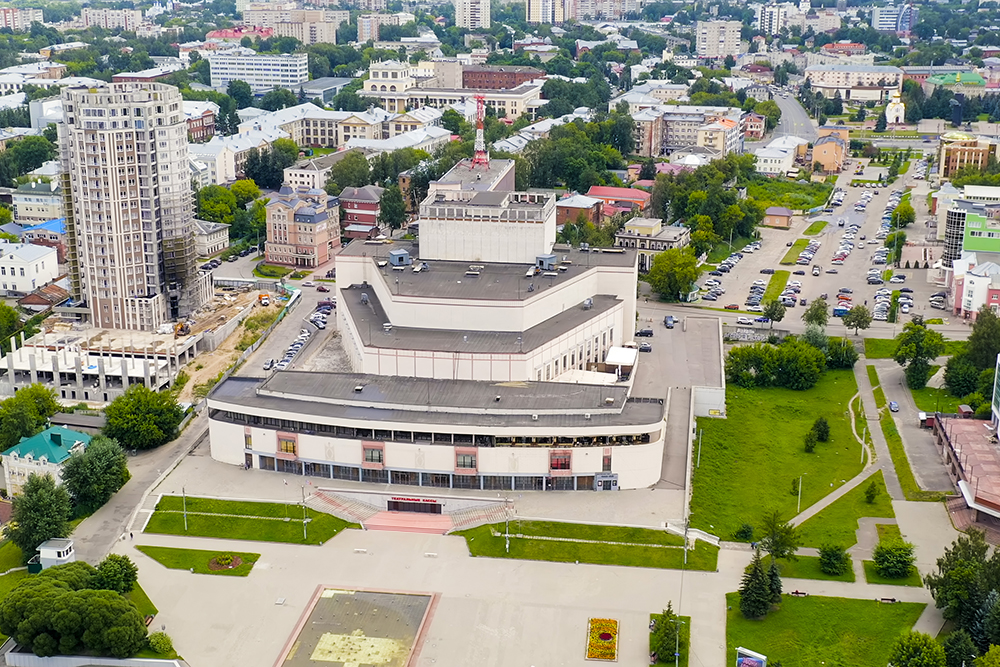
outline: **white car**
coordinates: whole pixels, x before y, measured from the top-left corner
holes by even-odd
[[[302,287],[314,287],[315,283],[311,280],[307,280],[302,283],[301,284]]]
[[[737,318],[737,324],[744,325],[753,325],[753,320],[748,317],[742,316]]]

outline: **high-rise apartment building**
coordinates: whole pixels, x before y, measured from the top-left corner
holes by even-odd
[[[788,18],[788,6],[771,2],[773,3],[760,7],[757,19],[757,26],[760,31],[767,35],[776,35],[780,33],[782,29],[786,27]]]
[[[698,21],[696,30],[697,50],[698,56],[702,58],[724,58],[729,55],[736,56],[741,52],[741,33],[742,23],[738,21]]]
[[[491,24],[491,5],[490,0],[455,0],[455,17],[456,25],[461,28],[476,29],[489,28]]]
[[[302,85],[308,81],[308,57],[306,53],[269,55],[265,54],[243,54],[219,53],[206,56],[210,64],[211,84],[213,88],[225,88],[231,80],[243,80],[255,91],[269,91],[276,87],[285,88]]]
[[[26,30],[30,29],[32,22],[43,22],[43,14],[41,9],[36,9],[14,8],[6,7],[0,9],[0,28],[9,28],[12,30]]]
[[[909,34],[918,21],[919,10],[910,4],[895,5],[891,4],[884,7],[876,7],[872,8],[871,23],[873,28],[879,32],[903,34]]]
[[[527,22],[535,24],[561,24],[568,18],[566,10],[567,0],[528,0],[526,6],[526,18]]]
[[[123,82],[94,87],[66,87],[61,90],[65,122],[59,126],[60,153],[64,170],[63,189],[67,194],[67,253],[74,295],[84,299],[90,309],[94,326],[121,329],[155,330],[168,321],[186,317],[209,299],[211,274],[197,272],[192,200],[188,160],[187,124],[181,95],[175,87],[154,82]]]
[[[108,30],[121,29],[133,31],[142,23],[144,19],[142,11],[126,9],[94,9],[85,7],[82,11],[82,19],[84,27],[100,27]]]

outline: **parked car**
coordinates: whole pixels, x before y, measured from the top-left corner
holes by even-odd
[[[739,308],[738,304],[733,303],[725,306],[724,308],[728,310],[738,310]]]
[[[741,316],[736,318],[737,324],[744,325],[752,325],[753,321],[750,317]]]
[[[667,329],[673,329],[675,321],[673,316],[669,315],[664,317],[664,324]]]
[[[635,334],[636,337],[652,337],[654,334],[653,329],[642,329],[638,330]]]
[[[898,403],[894,401],[890,401],[888,405],[891,412],[897,412],[899,411],[899,407]]]
[[[324,285],[320,284],[316,287],[317,292],[324,292],[322,293],[330,292],[330,289]]]
[[[641,342],[638,347],[639,352],[651,352],[652,350],[651,344],[647,342]]]
[[[275,365],[275,360],[273,359],[268,359],[263,365],[263,370],[268,371],[272,369]]]

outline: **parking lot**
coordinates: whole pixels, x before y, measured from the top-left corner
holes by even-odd
[[[787,310],[782,326],[794,329],[801,324],[802,300],[807,304],[825,294],[832,307],[842,289],[850,289],[850,305],[863,304],[875,310],[877,290],[909,289],[913,304],[907,306],[908,313],[900,312],[899,323],[907,321],[910,314],[920,314],[926,317],[947,317],[947,311],[932,309],[929,297],[939,289],[927,283],[925,269],[896,269],[894,275],[903,275],[893,283],[868,283],[869,270],[878,270],[878,281],[889,264],[879,263],[888,251],[884,246],[883,222],[887,209],[891,217],[890,199],[893,191],[903,193],[907,183],[914,184],[916,176],[924,174],[916,160],[908,173],[888,188],[844,187],[842,203],[831,212],[796,220],[791,230],[762,228],[760,245],[751,252],[736,248],[744,256],[729,271],[720,276],[706,275],[698,282],[704,286],[707,280],[718,280],[717,288],[725,291],[714,301],[698,303],[707,307],[722,309],[735,304],[739,311],[722,317],[727,324],[745,324],[748,318],[755,326],[766,326],[765,322],[755,322],[763,315],[755,309],[762,307],[747,299],[753,293],[761,294],[771,276],[761,271],[786,270],[791,272],[788,285],[797,288],[795,306],[791,305],[792,292],[787,292]],[[802,264],[788,266],[779,264],[790,247],[799,238],[811,239],[815,252]],[[886,168],[866,168],[859,174],[854,174],[858,160],[852,160],[840,179],[846,184],[853,178],[868,180],[877,178]],[[871,329],[881,335],[892,336],[898,327],[886,321],[874,321]],[[804,230],[817,220],[828,223],[817,235],[805,236]],[[839,326],[836,319],[832,318],[828,327],[833,334]]]

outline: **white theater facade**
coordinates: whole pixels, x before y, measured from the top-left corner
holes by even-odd
[[[621,248],[588,251],[555,245],[555,207],[552,195],[492,190],[507,181],[489,172],[506,168],[496,160],[486,169],[459,164],[422,203],[417,242],[373,243],[354,240],[337,258],[337,324],[353,373],[276,372],[266,379],[233,377],[219,384],[209,398],[212,456],[220,461],[290,474],[382,484],[489,490],[602,490],[649,487],[661,478],[666,415],[663,398],[631,395],[637,352],[630,344],[635,320],[636,251]]]

